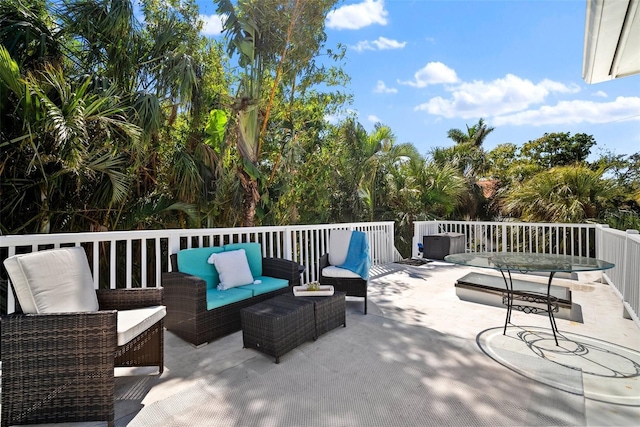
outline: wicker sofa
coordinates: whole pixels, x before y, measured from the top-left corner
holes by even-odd
[[[276,258],[263,258],[259,243],[241,243],[219,247],[187,249],[171,255],[171,272],[163,273],[162,282],[167,313],[165,320],[165,328],[188,342],[197,347],[241,329],[241,321],[240,310],[257,303],[291,291],[291,287],[300,285],[300,265],[293,261]],[[197,255],[196,264],[205,262],[210,253],[241,249],[247,249],[247,255],[253,276],[268,282],[270,278],[286,280],[285,287],[269,288],[266,283],[239,287],[252,289],[252,296],[235,301],[223,301],[216,304],[211,298],[222,296],[231,290],[219,291],[215,289],[218,279],[214,265],[208,265],[209,272],[213,272],[213,277],[204,278],[185,271],[186,262],[180,262],[184,255],[193,253]]]

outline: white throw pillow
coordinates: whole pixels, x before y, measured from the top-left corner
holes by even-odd
[[[352,232],[351,230],[339,229],[335,229],[330,231],[329,246],[329,264],[333,266],[339,266],[345,263],[346,260]]]
[[[254,280],[247,260],[245,249],[211,254],[207,262],[213,264],[218,272],[220,281],[217,290],[224,290],[239,286],[252,284]]]

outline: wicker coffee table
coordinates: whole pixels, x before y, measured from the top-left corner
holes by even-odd
[[[281,356],[307,341],[316,340],[318,336],[341,325],[346,327],[345,304],[345,293],[337,292],[332,296],[312,297],[296,297],[291,294],[281,295],[241,310],[241,317],[243,336],[243,347],[252,348],[274,357],[277,364]]]
[[[240,311],[243,336],[243,344],[245,348],[253,348],[264,353],[275,357],[275,362],[279,363],[280,357],[305,342],[315,338],[315,329],[314,308],[312,304],[301,300],[279,296],[243,309]]]
[[[334,292],[334,295],[313,297],[314,296],[294,296],[290,294],[285,294],[277,298],[290,298],[307,302],[313,305],[314,309],[315,327],[315,339],[327,332],[340,326],[346,327],[346,306],[345,299],[346,293],[342,292]]]

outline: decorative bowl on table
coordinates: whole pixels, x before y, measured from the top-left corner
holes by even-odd
[[[301,286],[294,286],[293,289],[294,296],[330,296],[334,294],[334,287],[331,285],[321,285],[317,282],[312,282],[308,284]]]

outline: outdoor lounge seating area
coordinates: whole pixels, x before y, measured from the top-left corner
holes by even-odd
[[[583,322],[557,318],[558,346],[554,341],[546,316],[516,312],[504,334],[505,308],[462,300],[456,293],[456,282],[483,269],[437,261],[402,264],[388,248],[393,229],[385,224],[323,225],[312,233],[303,227],[282,227],[276,240],[274,230],[256,228],[239,237],[220,230],[183,230],[139,233],[148,246],[139,256],[146,260],[137,271],[133,265],[117,265],[151,286],[146,289],[135,288],[112,273],[112,288],[124,285],[130,289],[100,289],[97,293],[101,305],[103,293],[155,293],[168,305],[163,279],[172,273],[194,285],[204,311],[216,311],[236,301],[207,310],[207,293],[216,290],[203,279],[181,271],[180,253],[196,253],[203,247],[210,253],[199,253],[197,262],[218,273],[213,255],[224,254],[226,245],[242,245],[248,265],[252,245],[259,243],[259,259],[264,267],[269,259],[284,260],[293,282],[307,284],[320,277],[321,254],[332,253],[330,235],[337,229],[361,229],[366,234],[373,262],[366,283],[367,316],[362,308],[362,297],[347,295],[345,307],[314,305],[312,318],[309,304],[300,313],[306,320],[289,325],[305,325],[307,332],[298,336],[295,330],[284,338],[296,344],[274,354],[246,346],[239,308],[240,325],[209,340],[209,344],[195,346],[168,328],[160,333],[163,363],[125,366],[112,357],[111,378],[112,418],[80,415],[77,420],[94,420],[96,426],[111,421],[117,426],[156,425],[347,425],[352,426],[493,425],[636,425],[640,415],[637,381],[640,375],[640,333],[631,302],[621,298],[609,279],[619,280],[618,267],[602,272],[553,281],[571,292],[571,303],[582,307]],[[16,315],[2,316],[2,414],[6,399],[15,398],[7,392],[15,364],[22,358],[6,354],[5,339],[32,340],[53,345],[34,334],[5,327],[13,318],[52,317],[59,315]],[[123,234],[93,233],[93,244],[77,240],[79,235],[44,236],[36,238],[60,240],[56,245],[82,242],[83,249],[94,256],[101,238],[123,239]],[[275,322],[260,320],[253,331],[275,331],[273,341],[283,339]],[[153,244],[166,245],[170,274],[153,266],[163,264],[163,251],[149,249]],[[101,265],[90,255],[92,287],[98,287]],[[68,351],[66,369],[76,373],[77,357],[85,352]],[[8,294],[8,307],[22,308],[24,297],[16,301]],[[597,242],[598,251],[610,250],[602,235]],[[418,243],[427,231],[417,228],[414,238]],[[0,244],[12,243],[17,236],[0,237]],[[281,291],[291,293],[291,285],[257,295]],[[179,238],[162,240],[169,233],[180,233]],[[624,233],[612,232],[619,242]],[[578,226],[593,233],[596,227]],[[300,297],[289,296],[299,307]],[[513,280],[528,280],[517,273]],[[46,242],[33,242],[46,249]],[[272,275],[263,267],[262,275]],[[251,280],[259,276],[251,270]],[[229,253],[240,249],[229,246]]]

